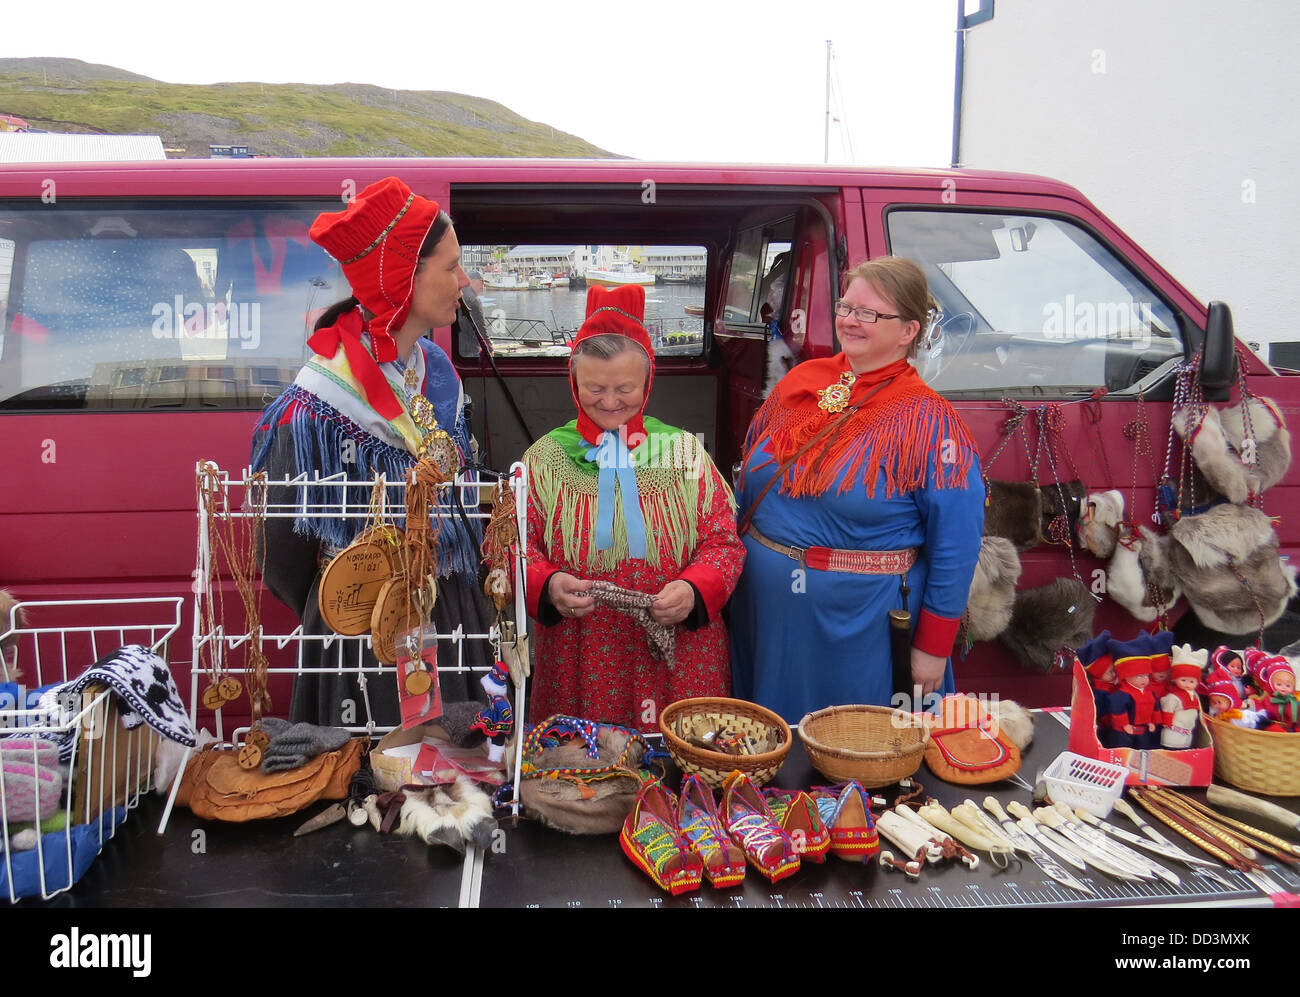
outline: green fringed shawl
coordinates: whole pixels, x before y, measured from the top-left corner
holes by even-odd
[[[717,488],[723,488],[734,511],[734,499],[697,437],[647,416],[645,423],[648,438],[632,451],[640,502],[646,530],[646,564],[659,568],[666,559],[680,566],[687,563],[699,542],[699,510],[711,508]],[[597,501],[598,467],[585,456],[592,445],[580,437],[574,420],[539,439],[525,455],[530,490],[545,518],[544,538],[548,544],[558,529],[564,549],[554,553],[556,558],[594,572],[611,572],[630,556],[621,501],[615,504],[613,547],[597,552],[593,536]],[[583,559],[584,533],[587,548]]]

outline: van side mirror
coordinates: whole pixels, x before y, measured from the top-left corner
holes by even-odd
[[[1236,344],[1230,307],[1224,302],[1214,301],[1209,303],[1200,379],[1204,398],[1208,401],[1228,401],[1229,391],[1237,376]]]

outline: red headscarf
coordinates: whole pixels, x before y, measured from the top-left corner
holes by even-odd
[[[580,342],[601,335],[617,335],[626,337],[641,347],[649,360],[648,377],[640,411],[627,423],[628,448],[633,449],[645,439],[644,414],[655,372],[654,354],[650,339],[644,325],[645,289],[638,285],[627,285],[612,289],[592,285],[588,291],[585,320],[575,336],[572,345],[575,355]],[[599,443],[604,431],[587,416],[579,400],[571,360],[570,377],[571,392],[578,410],[577,429],[583,439],[594,445]]]

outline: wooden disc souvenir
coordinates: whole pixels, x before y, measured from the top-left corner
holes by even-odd
[[[411,671],[407,673],[404,679],[404,687],[407,693],[414,696],[422,696],[427,694],[432,684],[432,676],[421,664]]]
[[[241,747],[237,756],[238,765],[245,770],[253,770],[260,766],[263,755],[262,750],[256,745],[246,741]]]
[[[405,541],[405,532],[399,527],[390,523],[384,523],[379,525],[366,527],[358,536],[355,542],[360,543],[372,543],[376,542],[383,543],[394,549],[401,547]]]
[[[245,743],[254,745],[264,751],[270,741],[270,738],[266,731],[260,728],[254,728],[245,736]]]
[[[395,641],[398,634],[418,624],[421,615],[411,606],[409,589],[404,576],[398,576],[389,580],[382,589],[374,607],[371,623],[372,649],[376,657],[381,663],[391,665],[397,663],[398,651]]]
[[[201,699],[203,706],[207,709],[214,711],[218,710],[225,704],[226,700],[222,697],[218,683],[212,683],[207,686],[202,695]]]
[[[217,687],[218,691],[224,702],[228,703],[237,699],[242,695],[243,689],[243,685],[238,679],[228,675],[219,682]]]
[[[322,617],[335,633],[347,636],[357,636],[369,632],[374,607],[382,589],[398,568],[400,550],[387,542],[357,539],[331,560],[322,573],[318,589],[318,598]]]

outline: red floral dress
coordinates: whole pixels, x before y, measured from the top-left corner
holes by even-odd
[[[646,558],[630,558],[621,519],[615,521],[615,548],[604,552],[592,551],[597,472],[593,465],[576,462],[551,436],[543,437],[524,455],[529,477],[527,600],[530,614],[537,620],[529,712],[533,723],[558,713],[656,731],[659,713],[670,703],[687,697],[729,695],[730,686],[729,645],[720,614],[742,570],[746,550],[736,534],[735,507],[731,491],[699,444],[687,433],[678,438],[694,468],[657,467],[637,470],[638,495],[647,531]],[[629,616],[603,604],[581,619],[562,618],[542,595],[550,576],[560,570],[581,579],[604,580],[631,590],[655,594],[674,579],[692,583],[708,619],[697,629],[677,628],[674,669],[652,656],[643,628]]]

